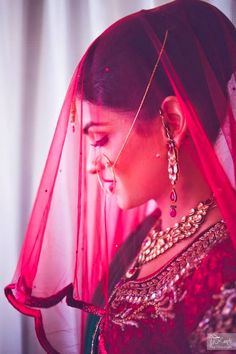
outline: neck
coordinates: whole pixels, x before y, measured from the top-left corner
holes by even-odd
[[[180,152],[179,161],[183,161],[185,163],[180,164],[180,168],[179,177],[177,181],[175,191],[176,189],[177,196],[176,209],[177,213],[175,217],[171,217],[169,211],[171,203],[170,198],[171,188],[171,184],[168,192],[165,191],[165,195],[160,196],[158,199],[158,205],[162,212],[162,230],[166,229],[168,227],[172,227],[176,223],[180,221],[183,216],[188,215],[190,209],[195,208],[199,203],[204,201],[212,197],[212,193],[196,162],[195,157],[193,160],[193,156],[188,155],[181,159],[181,150]],[[222,218],[219,209],[216,207],[210,210],[207,218],[204,224],[204,228],[205,228],[220,220]]]

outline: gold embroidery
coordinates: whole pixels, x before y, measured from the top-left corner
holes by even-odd
[[[161,271],[148,279],[143,280],[131,280],[123,279],[116,287],[111,297],[110,306],[110,317],[113,323],[119,324],[123,329],[125,325],[132,325],[139,326],[137,321],[149,318],[155,319],[159,317],[163,320],[170,318],[174,318],[174,305],[182,300],[186,294],[183,288],[183,280],[193,272],[199,265],[202,260],[215,245],[227,237],[227,230],[223,221],[217,223],[201,236],[184,252]],[[146,311],[148,307],[149,311]]]
[[[220,293],[213,296],[214,299],[218,300],[218,303],[207,311],[202,319],[199,323],[196,329],[191,335],[190,339],[190,343],[194,353],[196,352],[200,354],[203,354],[207,352],[207,335],[214,333],[236,333],[236,281],[222,285]]]

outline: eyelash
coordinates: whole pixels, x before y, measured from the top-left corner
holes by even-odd
[[[98,140],[93,143],[90,144],[91,146],[96,147],[101,147],[105,145],[105,143],[106,145],[108,141],[108,137],[106,134],[105,136]]]

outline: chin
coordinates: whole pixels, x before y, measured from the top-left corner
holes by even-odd
[[[145,203],[147,201],[140,201],[134,200],[131,198],[125,198],[118,195],[116,195],[117,204],[122,210],[126,210],[134,208],[139,206]]]
[[[118,207],[123,210],[126,210],[131,208],[128,202],[127,204],[127,201],[124,201],[124,200],[120,198],[118,198],[116,199]]]

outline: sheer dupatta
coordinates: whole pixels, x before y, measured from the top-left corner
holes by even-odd
[[[215,8],[200,1],[191,0],[175,2],[155,9],[142,11],[118,21],[102,34],[89,48],[75,71],[62,108],[32,212],[18,264],[12,282],[4,289],[8,300],[21,312],[35,318],[37,334],[41,344],[48,353],[83,353],[84,334],[87,312],[100,316],[107,315],[109,309],[108,302],[112,279],[117,278],[121,269],[125,269],[136,253],[139,244],[132,233],[153,209],[151,202],[125,212],[117,207],[115,195],[104,194],[97,182],[96,176],[89,175],[86,170],[89,145],[83,131],[88,119],[84,106],[85,101],[93,101],[96,95],[96,106],[109,106],[106,96],[106,76],[113,82],[109,95],[113,97],[112,108],[119,110],[120,106],[130,105],[129,111],[136,112],[138,108],[131,92],[139,89],[136,80],[143,80],[142,90],[136,94],[141,100],[149,81],[150,86],[137,119],[150,115],[159,110],[159,106],[167,91],[177,96],[187,120],[188,131],[199,157],[201,168],[220,208],[234,245],[236,247],[235,171],[236,147],[236,34],[231,23]],[[138,73],[128,65],[127,47],[131,48],[139,65]],[[115,69],[126,62],[128,70],[123,73],[124,85],[117,79]],[[109,275],[109,265],[118,252],[117,269],[113,267],[113,273]],[[97,83],[95,75],[99,71],[103,78],[102,83]],[[158,58],[159,62],[152,80],[150,78]],[[144,236],[148,229],[144,222],[141,227]],[[93,296],[98,286],[100,290],[99,296]],[[88,97],[92,86],[94,96]],[[125,247],[129,234],[129,248]],[[153,102],[153,97],[158,97],[157,101]],[[123,95],[117,94],[122,89]]]

